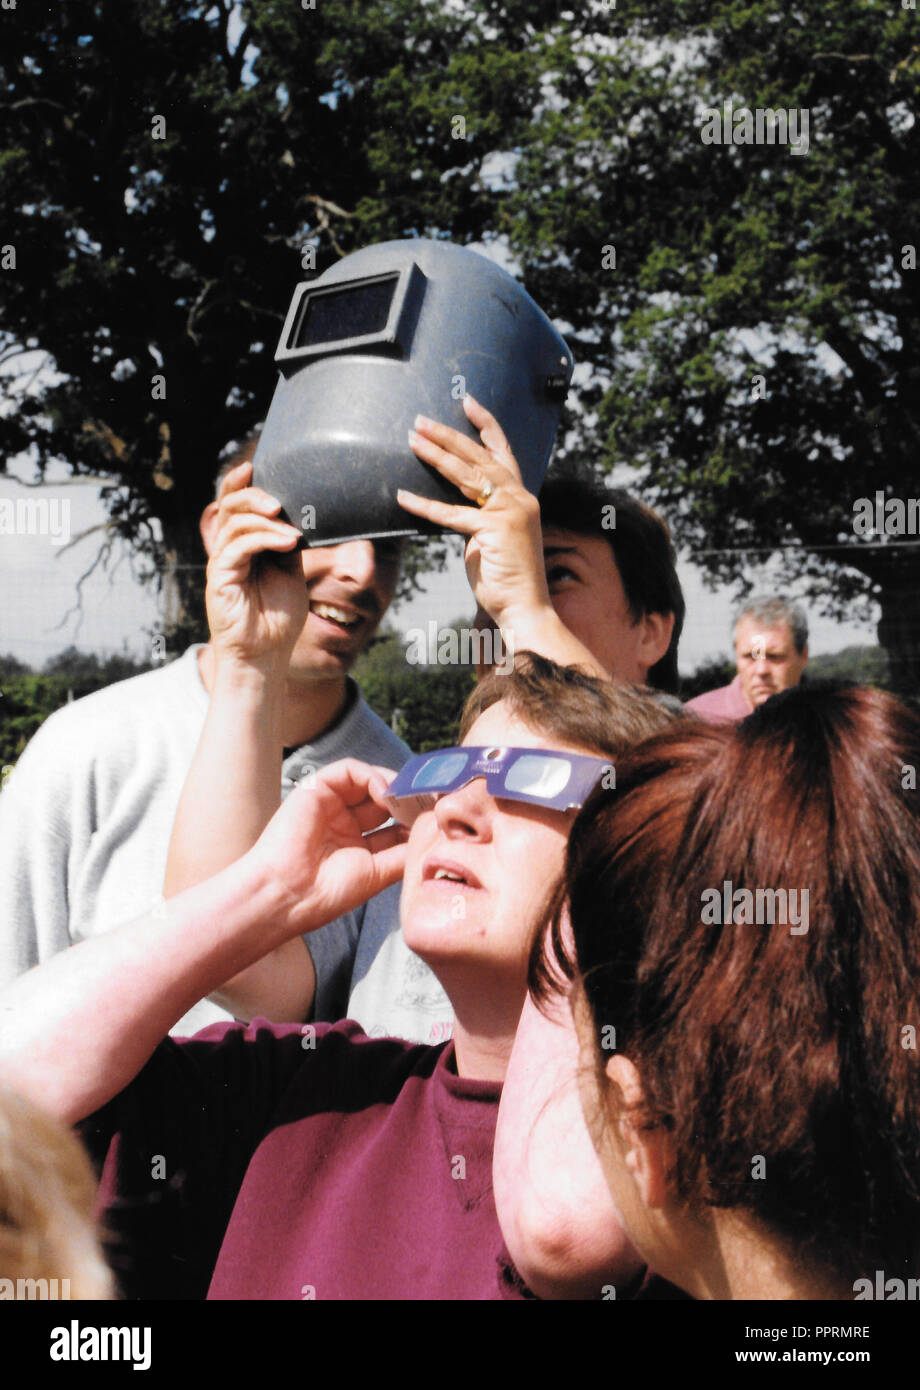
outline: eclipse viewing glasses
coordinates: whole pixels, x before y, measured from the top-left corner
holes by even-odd
[[[459,746],[412,756],[398,772],[383,798],[394,819],[407,826],[425,811],[430,810],[439,796],[457,789],[480,777],[485,777],[487,791],[492,797],[514,800],[560,811],[579,809],[613,765],[599,758],[553,750],[507,747]]]

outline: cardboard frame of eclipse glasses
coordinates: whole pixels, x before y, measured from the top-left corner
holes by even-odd
[[[379,244],[349,255],[314,280],[296,287],[275,357],[281,373],[255,456],[253,482],[281,500],[285,518],[303,530],[304,545],[330,544],[347,539],[426,535],[445,530],[406,513],[395,499],[399,487],[436,500],[470,505],[469,500],[412,452],[407,436],[418,413],[453,427],[478,442],[478,434],[462,410],[463,394],[470,393],[496,417],[520,466],[524,485],[536,495],[544,476],[574,365],[570,349],[546,316],[513,277],[480,254],[445,242],[417,239]]]

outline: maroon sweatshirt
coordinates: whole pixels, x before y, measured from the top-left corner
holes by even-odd
[[[101,1192],[112,1260],[126,1297],[244,1299],[488,1299],[527,1297],[504,1249],[492,1196],[491,1161],[500,1084],[458,1078],[453,1067],[453,1048],[367,1038],[353,1021],[307,1028],[255,1021],[249,1026],[216,1024],[188,1040],[165,1039],[136,1080],[81,1127],[103,1171]]]

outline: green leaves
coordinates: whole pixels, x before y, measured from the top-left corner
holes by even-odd
[[[852,499],[881,486],[902,497],[917,492],[919,280],[902,266],[902,246],[920,239],[917,112],[920,102],[915,15],[854,0],[831,7],[808,0],[788,12],[766,3],[639,5],[626,0],[617,7],[614,41],[604,45],[583,26],[557,47],[556,101],[535,118],[518,170],[512,238],[529,284],[547,310],[572,323],[580,355],[602,388],[603,467],[632,462],[644,468],[643,489],[669,507],[679,541],[693,549],[722,581],[740,578],[748,562],[741,545],[785,546],[788,574],[807,573],[842,612],[853,600],[854,576],[842,577],[833,560],[859,567],[856,589],[885,601],[893,559],[857,546],[849,524]],[[763,143],[703,143],[701,112],[726,105],[773,112],[762,120]],[[795,115],[809,122],[808,153],[794,154],[777,140]],[[920,580],[916,550],[898,557],[898,587],[905,563]],[[602,244],[616,244],[616,269],[602,268]]]
[[[470,0],[446,10],[426,0],[322,0],[310,11],[289,0],[248,0],[229,12],[181,1],[125,0],[117,7],[70,0],[54,27],[28,5],[5,27],[0,69],[0,244],[16,242],[21,270],[0,275],[1,349],[30,340],[49,353],[65,379],[0,419],[0,452],[33,445],[39,460],[62,455],[77,469],[108,467],[138,500],[130,518],[139,542],[155,516],[177,557],[197,560],[194,526],[221,446],[246,434],[265,412],[274,379],[271,355],[306,244],[315,248],[317,271],[360,244],[419,233],[469,241],[509,236],[530,293],[567,330],[588,378],[568,414],[569,442],[606,467],[630,461],[644,468],[644,490],[670,507],[678,535],[725,581],[743,573],[738,540],[786,546],[789,566],[847,605],[859,593],[905,592],[914,552],[888,556],[856,544],[846,526],[851,499],[882,486],[899,496],[914,493],[920,428],[920,281],[905,249],[920,244],[920,65],[915,13],[859,0],[800,0],[792,11],[766,1],[618,0],[617,7]],[[808,153],[773,142],[704,144],[703,107],[773,111],[773,136],[794,112],[808,113]],[[150,401],[149,376],[166,374],[166,400]],[[848,545],[845,574],[829,558],[843,535]],[[155,486],[165,446],[172,490]],[[164,140],[151,138],[152,117],[165,116]]]
[[[417,752],[455,744],[461,708],[474,683],[474,672],[470,667],[461,665],[424,666],[407,663],[405,644],[397,633],[385,632],[377,636],[355,665],[354,674],[369,705]]]
[[[139,547],[151,550],[154,518],[174,559],[188,565],[202,558],[196,527],[223,446],[248,435],[266,413],[276,376],[272,356],[293,288],[303,277],[302,248],[315,248],[317,272],[361,244],[418,233],[474,241],[494,227],[502,198],[480,178],[483,161],[529,119],[534,81],[520,34],[508,27],[509,44],[481,37],[492,16],[474,2],[463,12],[408,0],[324,0],[309,11],[292,0],[261,0],[223,9],[180,0],[125,0],[114,6],[71,0],[52,25],[32,7],[20,7],[0,52],[0,244],[15,244],[18,270],[0,275],[0,353],[30,341],[50,357],[63,380],[35,379],[30,398],[0,420],[0,457],[9,458],[30,444],[39,466],[60,457],[78,471],[106,472],[136,500],[125,524]],[[453,115],[463,115],[468,139],[452,139]],[[152,374],[165,376],[164,398],[151,399]],[[164,473],[175,481],[168,491],[157,485]]]

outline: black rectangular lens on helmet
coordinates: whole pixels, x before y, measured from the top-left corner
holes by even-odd
[[[298,371],[307,362],[345,354],[382,353],[386,355],[405,354],[410,350],[412,330],[424,290],[425,277],[413,262],[401,268],[336,284],[308,282],[298,287],[289,310],[275,359],[284,371]]]
[[[301,316],[291,336],[290,345],[296,348],[310,347],[345,339],[381,333],[386,327],[398,276],[394,275],[364,284],[315,294],[303,300]]]

